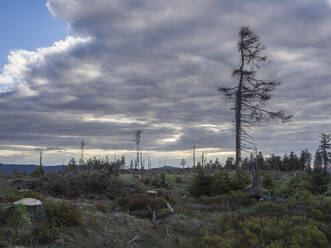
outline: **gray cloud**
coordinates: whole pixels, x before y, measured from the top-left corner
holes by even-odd
[[[0,95],[1,110],[0,138],[3,145],[27,145],[47,147],[62,147],[73,152],[63,153],[60,157],[72,155],[82,139],[87,139],[89,148],[113,152],[117,150],[130,152],[134,150],[133,133],[138,128],[143,130],[143,145],[147,151],[162,159],[156,152],[184,151],[190,149],[195,142],[200,148],[217,148],[221,157],[223,151],[230,152],[234,144],[232,127],[233,113],[217,91],[218,86],[232,86],[231,70],[237,66],[238,56],[236,49],[237,33],[240,26],[249,25],[259,34],[267,47],[266,51],[272,62],[261,69],[261,76],[278,79],[284,83],[274,92],[273,107],[286,109],[295,115],[294,121],[286,125],[272,123],[253,132],[258,146],[265,153],[284,153],[291,150],[298,151],[305,148],[315,151],[319,132],[328,131],[331,121],[329,116],[331,105],[329,76],[330,54],[330,10],[327,0],[280,1],[252,0],[221,1],[215,0],[159,0],[155,1],[99,0],[93,3],[89,0],[49,0],[48,7],[52,14],[67,21],[73,36],[86,38],[68,38],[62,45],[35,52],[41,59],[26,61],[27,71],[23,65],[18,73],[9,68],[7,74],[20,83],[10,91]],[[49,163],[56,163],[55,154]],[[14,58],[11,64],[18,64]]]

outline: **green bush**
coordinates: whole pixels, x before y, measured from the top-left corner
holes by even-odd
[[[175,183],[179,184],[183,183],[183,181],[181,177],[176,177],[175,182]]]
[[[45,196],[40,193],[36,192],[35,191],[26,189],[27,190],[15,191],[9,191],[5,192],[3,196],[3,200],[9,202],[13,202],[18,201],[24,198],[34,198],[39,200],[43,202],[46,199]]]
[[[46,224],[40,224],[34,227],[32,235],[33,235],[33,239],[34,243],[39,244],[48,244],[52,242],[56,239],[58,235],[60,230],[59,227],[53,226],[49,224],[45,223]]]
[[[225,194],[230,192],[232,188],[232,184],[231,179],[228,172],[229,171],[223,170],[217,173],[212,177],[210,189],[210,195],[218,195]]]
[[[164,218],[168,217],[168,216],[172,215],[172,213],[170,209],[166,208],[159,210],[157,214],[157,217],[161,219]]]
[[[149,196],[145,194],[138,194],[134,195],[121,197],[118,197],[116,200],[117,205],[121,207],[123,209],[132,211],[135,210],[141,210],[146,209],[150,206],[152,205],[152,198]]]
[[[231,176],[227,170],[222,170],[218,172],[212,176],[205,173],[203,169],[199,168],[197,174],[193,178],[188,188],[189,192],[192,196],[196,198],[204,195],[207,196],[212,196],[226,194],[230,193],[231,191],[240,190],[244,190],[248,185],[250,181],[249,176],[246,172],[242,170],[238,170]]]
[[[33,177],[37,177],[37,178],[42,176],[46,173],[45,172],[43,168],[36,168],[30,175]]]
[[[164,199],[172,205],[175,205],[176,204],[176,200],[172,195],[170,192],[163,190],[158,190],[157,192],[157,196],[160,197],[164,198]]]
[[[157,197],[153,198],[145,194],[135,194],[137,195],[126,196],[117,198],[116,200],[116,204],[122,208],[124,210],[137,211],[142,210],[146,210],[155,209],[153,210],[161,209],[165,207],[166,207],[166,202],[164,198],[162,197]]]
[[[212,177],[208,175],[206,175],[204,171],[202,169],[198,169],[198,171],[193,178],[193,179],[188,189],[189,193],[194,197],[198,197],[202,195],[210,195],[212,181]]]
[[[26,209],[25,206],[21,205],[16,205],[9,210],[9,216],[7,217],[6,224],[10,227],[15,228],[13,229],[26,228],[28,229],[32,227],[32,221],[31,223],[30,215]]]
[[[28,187],[36,191],[51,195],[60,198],[69,198],[69,199],[81,197],[95,199],[106,198],[113,199],[117,197],[131,194],[135,194],[144,191],[139,186],[127,183],[116,176],[112,172],[102,171],[93,171],[89,172],[83,171],[77,171],[74,173],[70,173],[65,176],[53,173],[48,173],[41,177],[40,177],[38,181],[31,182]]]
[[[286,208],[281,203],[267,202],[264,202],[260,203],[255,206],[254,206],[252,214],[254,215],[263,216],[261,215],[276,216],[280,216],[286,214]]]
[[[188,242],[186,247],[196,247],[249,248],[263,247],[274,248],[287,247],[320,248],[327,247],[328,243],[327,237],[323,232],[319,230],[317,223],[304,217],[291,217],[287,216],[279,217],[261,216],[255,217],[251,217],[235,214],[229,214],[231,215],[222,216],[215,227],[200,232]]]
[[[268,190],[271,190],[273,188],[274,184],[274,182],[271,175],[269,174],[268,174],[264,176],[261,183],[262,187]]]
[[[329,176],[329,175],[326,171],[321,168],[315,168],[311,174],[311,176],[309,180],[310,189],[313,193],[320,194],[326,192],[328,188]]]
[[[250,185],[251,179],[249,173],[246,171],[241,169],[237,169],[231,179],[231,190],[245,190],[246,187]]]
[[[212,196],[201,196],[198,200],[199,203],[207,205],[216,205],[221,206],[225,208],[236,209],[234,208],[247,207],[252,205],[257,201],[249,197],[243,192],[234,191],[227,194]]]
[[[60,227],[63,226],[73,226],[77,225],[80,226],[82,225],[83,215],[81,211],[77,206],[67,202],[63,201],[58,202],[56,201],[47,201],[44,205],[46,214],[48,218],[48,222],[52,225]]]

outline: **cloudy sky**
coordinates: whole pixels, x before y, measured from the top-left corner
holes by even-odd
[[[0,72],[0,163],[38,163],[38,150],[45,150],[45,163],[50,165],[67,163],[70,157],[78,158],[80,141],[85,139],[87,156],[126,155],[128,160],[133,159],[135,146],[133,140],[135,130],[141,129],[144,154],[151,156],[154,166],[159,166],[159,160],[178,165],[180,159],[185,158],[190,162],[192,145],[196,144],[199,156],[203,150],[209,158],[225,158],[233,155],[234,140],[233,113],[217,90],[221,86],[230,86],[235,83],[231,77],[231,71],[238,66],[239,60],[236,44],[240,26],[248,25],[259,35],[267,48],[266,53],[272,61],[260,69],[260,77],[279,80],[283,83],[275,91],[270,107],[274,109],[285,109],[295,117],[288,125],[277,122],[268,123],[252,132],[257,146],[264,154],[283,154],[292,150],[298,152],[306,148],[313,152],[317,149],[319,132],[330,132],[331,94],[330,70],[331,54],[331,2],[326,0],[281,0],[277,1],[261,0],[89,0],[57,0],[41,1],[5,0],[0,3],[1,11]]]

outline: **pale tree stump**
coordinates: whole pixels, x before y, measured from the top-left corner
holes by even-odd
[[[24,206],[30,215],[32,221],[33,220],[44,220],[46,219],[46,215],[43,204],[42,202],[36,199],[32,198],[24,198],[14,203],[14,207],[17,206]]]
[[[250,186],[246,189],[246,195],[250,197],[259,198],[260,198],[261,195],[260,190],[260,170],[256,164],[254,163],[251,169],[251,181],[252,181]]]

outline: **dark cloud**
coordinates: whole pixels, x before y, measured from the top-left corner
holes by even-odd
[[[217,91],[218,86],[232,86],[231,70],[237,66],[238,56],[236,49],[237,33],[240,26],[249,25],[260,35],[267,48],[266,52],[273,62],[262,68],[261,76],[278,79],[284,84],[275,91],[272,107],[286,109],[294,114],[294,121],[286,125],[274,123],[254,131],[258,147],[267,153],[283,153],[291,150],[298,151],[305,148],[315,150],[319,132],[327,130],[330,125],[331,88],[329,81],[331,21],[329,4],[326,0],[272,1],[165,0],[132,1],[126,0],[100,0],[93,3],[89,0],[50,0],[47,5],[52,14],[69,22],[72,35],[85,38],[70,38],[53,47],[27,54],[23,51],[16,51],[10,64],[19,70],[8,67],[4,72],[2,82],[9,77],[20,83],[11,91],[0,95],[1,111],[0,138],[3,145],[26,145],[46,147],[63,147],[68,151],[60,156],[74,155],[81,139],[87,140],[88,148],[112,152],[117,150],[129,152],[134,150],[133,134],[136,129],[143,129],[143,146],[158,159],[163,159],[163,152],[177,151],[179,157],[195,143],[201,148],[215,148],[220,156],[228,156],[234,144],[232,123],[233,113]],[[50,162],[56,163],[55,155]]]

